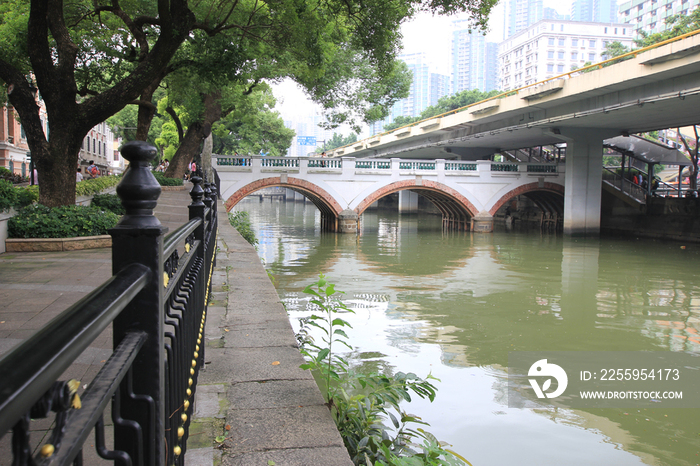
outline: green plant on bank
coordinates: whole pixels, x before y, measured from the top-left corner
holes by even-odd
[[[429,381],[432,375],[422,379],[412,373],[389,375],[374,373],[365,375],[352,372],[348,361],[338,354],[338,346],[353,350],[344,329],[352,326],[338,313],[354,313],[336,296],[341,293],[320,274],[318,281],[306,287],[304,293],[311,295],[310,306],[317,312],[302,319],[301,328],[297,336],[300,346],[300,351],[307,361],[299,367],[313,372],[319,383],[324,398],[353,461],[357,465],[375,466],[470,465],[468,461],[456,453],[446,448],[447,444],[439,441],[430,433],[419,427],[414,429],[412,425],[429,425],[417,416],[405,413],[400,406],[401,401],[411,401],[411,393],[433,401],[436,394],[436,388]],[[311,327],[319,328],[322,333],[321,341],[317,343],[311,335]],[[383,424],[388,419],[393,427]]]
[[[104,235],[117,224],[119,217],[115,214],[95,207],[83,206],[63,206],[51,208],[38,204],[34,204],[21,209],[18,214],[8,220],[8,238],[60,238]]]
[[[249,218],[248,212],[244,211],[236,211],[228,214],[229,222],[241,235],[249,243],[257,248],[258,241],[253,230],[252,230]]]
[[[112,212],[118,215],[123,215],[126,213],[124,207],[121,202],[120,198],[115,194],[95,194],[91,202],[91,206],[95,207]]]
[[[162,186],[183,186],[183,178],[171,178],[165,177],[163,173],[154,171],[153,174],[158,182]]]

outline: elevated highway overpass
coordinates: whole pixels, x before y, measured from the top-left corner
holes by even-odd
[[[600,216],[603,140],[617,136],[700,123],[700,34],[694,34],[654,48],[637,51],[625,61],[588,72],[572,72],[472,105],[454,113],[441,115],[328,152],[331,157],[433,159],[472,161],[486,159],[496,153],[521,148],[566,143],[566,171],[564,203],[564,232],[573,235],[594,235],[600,232]]]

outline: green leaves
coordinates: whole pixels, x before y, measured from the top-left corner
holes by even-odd
[[[434,436],[420,427],[412,430],[411,425],[428,426],[419,416],[405,413],[400,404],[405,401],[410,402],[413,395],[434,401],[437,389],[429,380],[438,380],[429,374],[424,380],[413,373],[396,372],[392,375],[374,373],[362,375],[351,372],[349,364],[345,359],[337,354],[337,343],[352,350],[345,328],[352,328],[350,323],[337,315],[341,312],[354,312],[335,296],[343,292],[336,291],[334,284],[328,282],[323,274],[318,280],[304,289],[304,293],[310,296],[309,306],[315,313],[302,319],[297,339],[300,343],[300,351],[307,361],[299,367],[315,372],[325,399],[351,457],[356,465],[420,466],[429,465],[460,465],[469,464],[464,458],[444,448],[446,444],[437,440]],[[311,327],[321,329],[325,348],[315,344],[309,332]],[[383,424],[388,419],[392,424],[388,427]]]

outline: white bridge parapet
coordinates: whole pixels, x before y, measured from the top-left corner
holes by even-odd
[[[350,210],[360,214],[376,200],[390,193],[407,189],[430,194],[431,198],[439,197],[462,206],[472,218],[478,214],[493,214],[504,203],[516,195],[534,191],[564,192],[564,164],[555,162],[539,163],[521,163],[478,161],[393,159],[373,159],[301,157],[224,156],[214,155],[212,163],[221,180],[221,194],[229,211],[245,196],[267,186],[282,186],[302,193],[308,197],[323,211],[322,204],[327,208],[326,212],[337,215],[342,211]]]

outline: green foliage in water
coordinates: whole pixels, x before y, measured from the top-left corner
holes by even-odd
[[[254,232],[251,227],[248,212],[244,211],[236,211],[228,214],[229,222],[241,235],[244,239],[254,246],[258,245],[258,240],[256,237]]]
[[[375,373],[367,374],[357,374],[352,371],[348,362],[338,354],[338,346],[353,350],[344,329],[352,326],[339,315],[343,313],[354,313],[336,296],[341,293],[321,275],[318,281],[306,287],[304,293],[311,295],[310,305],[315,312],[310,316],[302,319],[301,328],[297,336],[301,351],[307,362],[299,367],[312,371],[317,378],[323,395],[351,457],[355,465],[376,466],[470,465],[469,461],[447,448],[447,443],[438,441],[432,434],[417,426],[429,425],[417,416],[408,414],[399,406],[402,401],[410,402],[412,394],[433,401],[436,395],[436,388],[429,380],[436,380],[430,375],[423,379],[412,373],[399,372],[393,375]],[[321,340],[316,342],[311,335],[312,326],[321,331]]]

